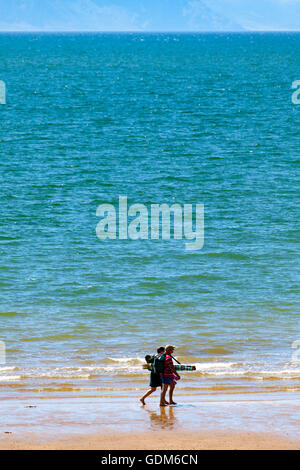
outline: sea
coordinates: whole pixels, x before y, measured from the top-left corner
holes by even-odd
[[[196,366],[196,371],[183,372],[175,392],[182,397],[233,397],[299,397],[300,387],[300,282],[299,235],[300,106],[292,102],[293,82],[300,79],[300,33],[73,33],[1,33],[0,38],[0,78],[6,85],[6,104],[0,104],[0,339],[1,343],[0,388],[1,398],[52,397],[131,397],[137,400],[148,388],[149,372],[142,368],[145,354],[154,354],[158,346],[172,344],[179,362]],[[199,250],[186,250],[185,239],[100,238],[96,234],[98,205],[109,204],[118,209],[119,196],[127,196],[128,205],[142,204],[148,209],[153,204],[204,204],[204,246]]]

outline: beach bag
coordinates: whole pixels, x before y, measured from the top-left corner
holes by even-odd
[[[153,369],[156,374],[160,374],[164,372],[164,365],[166,354],[167,353],[161,353],[163,354],[159,354],[154,357],[153,368]]]

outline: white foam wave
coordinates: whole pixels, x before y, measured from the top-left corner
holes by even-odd
[[[93,375],[91,374],[78,374],[74,375],[70,374],[54,374],[50,372],[45,372],[47,373],[39,373],[33,377],[37,377],[43,379],[71,379],[69,378],[76,379],[88,379]],[[24,376],[24,378],[30,378],[30,376]]]
[[[129,377],[140,377],[150,372],[146,370],[143,370],[141,366],[144,362],[143,358],[131,357],[121,357],[117,358],[106,358],[101,365],[97,364],[88,366],[80,365],[53,367],[48,366],[35,368],[31,367],[20,368],[13,366],[0,367],[0,382],[16,381],[17,380],[39,379],[45,383],[50,380],[55,380],[63,382],[81,380],[89,380],[93,379],[98,380],[102,375],[107,377],[119,375],[125,378],[128,374],[128,380],[133,380]],[[197,377],[222,378],[220,377],[229,378],[256,380],[295,380],[300,378],[300,368],[295,366],[295,364],[278,364],[278,367],[274,364],[233,362],[217,362],[198,362],[193,364],[196,366],[196,371],[182,372],[186,379],[197,380]],[[21,375],[9,375],[16,370],[20,370]]]
[[[57,372],[64,371],[76,372],[85,371],[92,371],[92,372],[96,371],[100,371],[104,368],[100,366],[71,366],[69,367],[58,367],[54,368],[54,371],[59,371]]]
[[[107,362],[111,362],[121,364],[141,364],[145,363],[145,360],[143,358],[135,357],[121,357],[115,358],[107,357],[106,360]]]
[[[206,363],[195,363],[194,365],[196,366],[196,370],[198,371],[213,369],[211,370],[220,369],[229,369],[238,364],[236,363],[231,363],[233,362],[228,363],[214,362],[210,362]]]
[[[21,376],[14,376],[10,375],[12,376],[0,376],[0,382],[14,381],[22,379],[21,378]]]

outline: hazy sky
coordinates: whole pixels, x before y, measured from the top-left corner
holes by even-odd
[[[0,31],[30,31],[34,30],[53,31],[127,31],[223,31],[260,30],[300,30],[300,0],[0,0]]]

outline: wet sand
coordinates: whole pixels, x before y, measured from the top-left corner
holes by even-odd
[[[39,398],[29,397],[21,399],[1,399],[2,421],[0,425],[0,449],[180,449],[300,449],[300,434],[299,430],[300,408],[298,397],[292,394],[289,398],[261,396],[254,397],[236,396],[208,397],[182,396],[177,394],[178,406],[162,408],[158,406],[158,395],[152,397],[144,407],[138,402],[138,397],[56,397]]]

